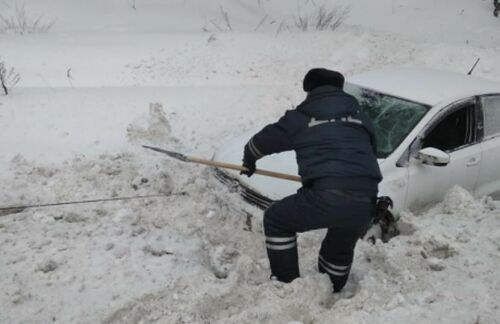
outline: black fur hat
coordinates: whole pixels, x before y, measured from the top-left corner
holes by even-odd
[[[322,68],[314,68],[307,72],[304,78],[303,83],[303,87],[304,91],[308,92],[316,88],[321,86],[328,85],[334,86],[338,88],[343,89],[344,81],[344,76],[339,72]]]

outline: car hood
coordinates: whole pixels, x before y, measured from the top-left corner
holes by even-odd
[[[244,175],[240,175],[238,171],[226,170],[228,174],[237,179],[244,185],[253,190],[273,200],[278,200],[295,193],[302,183],[285,180],[258,175],[254,175],[250,178]],[[254,130],[243,134],[223,144],[220,148],[214,155],[213,160],[223,162],[237,164],[242,164],[242,160],[244,147],[248,141],[258,130]],[[289,174],[298,175],[298,168],[294,151],[289,151],[281,153],[267,156],[257,161],[257,168]],[[384,160],[378,159],[380,165]]]

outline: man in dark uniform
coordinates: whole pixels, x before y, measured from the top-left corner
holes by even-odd
[[[300,276],[299,272],[297,246],[297,233],[324,228],[328,229],[319,251],[318,266],[320,272],[328,274],[333,284],[334,292],[340,291],[346,283],[352,264],[355,246],[358,239],[367,229],[371,223],[375,212],[375,202],[378,191],[378,184],[382,178],[376,158],[376,145],[373,128],[369,120],[360,110],[357,100],[343,91],[344,79],[343,75],[335,71],[320,68],[310,70],[304,78],[303,87],[308,96],[296,109],[287,111],[279,121],[269,125],[253,136],[245,146],[243,164],[248,170],[241,173],[251,176],[256,168],[256,161],[263,156],[290,150],[295,150],[300,175],[302,179],[302,186],[297,193],[271,205],[264,214],[264,227],[267,251],[273,276],[279,281],[290,282]]]

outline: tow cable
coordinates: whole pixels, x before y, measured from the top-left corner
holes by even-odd
[[[162,194],[142,195],[136,196],[116,197],[112,198],[92,199],[86,200],[70,201],[49,203],[33,204],[12,206],[4,207],[0,207],[0,217],[8,215],[22,212],[26,209],[33,208],[52,207],[55,206],[70,205],[83,204],[103,202],[116,201],[122,201],[139,199],[156,198],[161,198],[175,196],[183,196],[187,195],[187,192],[177,192],[179,193]]]

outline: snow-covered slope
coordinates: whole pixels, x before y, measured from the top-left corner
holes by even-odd
[[[310,67],[323,66],[337,69],[348,75],[388,66],[421,66],[466,73],[478,57],[482,58],[473,74],[500,81],[498,19],[493,18],[491,1],[466,1],[344,0],[324,2],[328,8],[341,4],[350,10],[343,25],[335,31],[298,31],[293,18],[316,12],[322,2],[303,0],[221,0],[216,2],[201,0],[25,0],[25,10],[30,17],[43,16],[42,21],[57,20],[47,34],[0,34],[0,59],[20,72],[22,80],[9,96],[0,95],[0,206],[154,194],[188,193],[159,198],[28,209],[20,213],[0,215],[0,323],[138,323],[288,323],[395,323],[496,323],[500,317],[500,281],[496,271],[500,264],[500,204],[486,197],[476,202],[458,187],[451,191],[445,201],[420,215],[404,214],[400,235],[387,244],[359,242],[352,276],[343,294],[331,295],[328,278],[315,272],[316,255],[323,232],[309,233],[299,237],[302,277],[288,286],[268,280],[269,271],[262,235],[262,212],[248,205],[213,178],[210,170],[196,165],[182,164],[139,147],[147,142],[207,158],[227,139],[274,120],[302,99],[301,78]],[[0,0],[0,15],[10,17],[16,9],[14,0]]]

